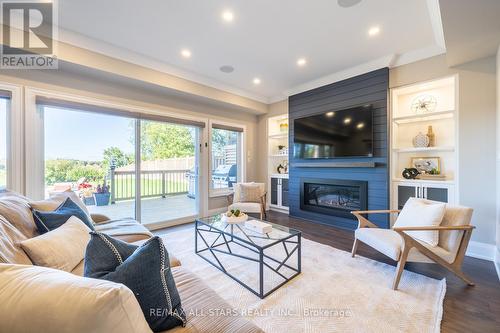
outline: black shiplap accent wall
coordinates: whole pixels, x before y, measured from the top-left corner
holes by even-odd
[[[290,155],[289,184],[290,215],[320,223],[335,225],[344,228],[355,229],[357,225],[354,220],[339,217],[320,214],[300,209],[300,178],[316,178],[362,180],[368,181],[368,210],[389,209],[388,139],[388,127],[387,123],[389,68],[384,68],[318,88],[289,97],[289,125],[290,137],[289,147],[293,148],[294,130],[294,119],[325,112],[337,110],[370,103],[374,104],[374,156],[370,158],[338,158],[333,161],[340,162],[376,162],[376,168],[323,168],[299,167],[296,162],[321,163],[329,160],[307,160],[295,159]],[[381,227],[389,227],[389,221],[387,216],[378,216],[374,215],[369,218]]]

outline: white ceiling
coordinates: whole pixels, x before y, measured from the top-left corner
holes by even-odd
[[[149,1],[125,0],[59,0],[60,40],[114,57],[169,73],[265,102],[279,100],[288,95],[343,78],[351,73],[370,70],[398,63],[414,61],[445,52],[437,0],[364,0],[352,8],[341,8],[335,0],[238,0],[232,1],[210,0],[153,0]],[[221,12],[229,8],[234,14],[234,22],[222,22]],[[380,36],[368,37],[367,30],[377,24],[381,29]],[[230,74],[221,73],[218,68],[223,65],[235,66],[235,71]],[[191,59],[184,59],[179,52],[184,48],[191,49]],[[296,64],[298,57],[305,57],[309,63],[300,69]],[[256,87],[251,81],[257,76],[263,82]]]

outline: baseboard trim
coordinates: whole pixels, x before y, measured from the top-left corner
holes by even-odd
[[[474,241],[470,241],[466,253],[467,256],[480,259],[491,261],[495,261],[495,255],[496,249],[495,245],[479,242]]]
[[[495,253],[494,263],[499,280],[500,282],[500,248],[497,247]]]

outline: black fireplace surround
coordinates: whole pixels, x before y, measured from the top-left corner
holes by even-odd
[[[357,210],[367,210],[367,181],[362,181],[338,179],[329,179],[301,178],[300,185],[300,209],[319,213],[353,219],[355,217],[349,212]]]

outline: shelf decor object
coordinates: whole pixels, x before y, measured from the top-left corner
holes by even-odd
[[[435,135],[433,131],[432,125],[429,125],[428,128],[427,136],[429,140],[429,147],[434,147],[436,142],[435,141]]]
[[[402,173],[402,176],[406,179],[416,179],[416,177],[420,174],[418,170],[415,168],[405,168]]]
[[[421,132],[419,132],[419,134],[414,137],[413,142],[414,147],[419,148],[428,147],[430,142],[430,141],[429,137]]]
[[[436,110],[437,104],[437,100],[435,96],[431,95],[420,95],[416,97],[412,100],[411,106],[411,110],[416,114],[421,114],[426,113],[433,112]]]
[[[415,157],[411,159],[411,166],[412,168],[416,168],[420,174],[430,174],[439,175],[441,170],[440,159],[439,157]]]

